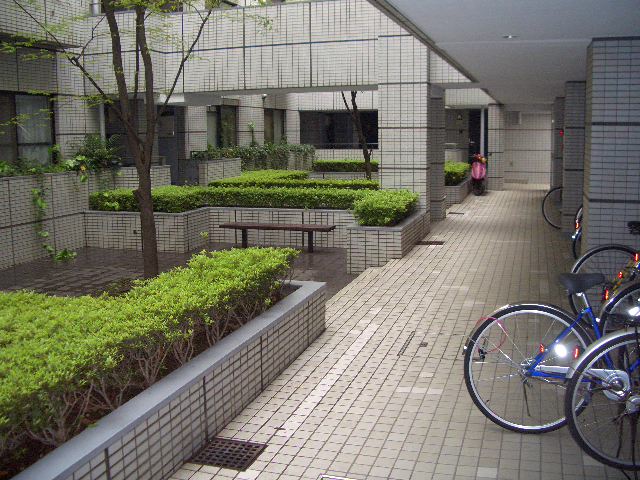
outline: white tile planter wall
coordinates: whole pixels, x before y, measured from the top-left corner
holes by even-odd
[[[389,260],[402,258],[411,250],[416,243],[426,236],[429,230],[429,225],[426,213],[418,211],[394,227],[368,227],[355,225],[348,227],[349,231],[347,253],[347,267],[348,273],[353,274],[361,273],[367,268],[385,265]]]
[[[135,167],[122,167],[117,170],[111,171],[91,172],[89,176],[88,183],[89,194],[99,191],[120,188],[135,189],[138,185],[138,175]],[[170,166],[152,166],[150,171],[152,188],[171,184]]]
[[[366,178],[364,172],[318,172],[312,171],[309,175],[310,180],[311,179],[342,180],[363,180]],[[372,172],[372,180],[377,181],[379,180],[379,176],[378,172]]]
[[[182,213],[155,213],[159,251],[183,253],[206,246],[207,242],[241,244],[241,231],[221,228],[219,224],[231,222],[285,223],[328,225],[337,226],[332,232],[314,234],[314,245],[319,247],[344,248],[348,250],[348,273],[358,273],[369,267],[383,265],[390,259],[401,258],[422,238],[428,233],[428,220],[425,212],[418,212],[394,227],[361,227],[357,225],[352,213],[345,210],[332,210],[220,207],[205,207]],[[133,212],[115,212],[87,211],[85,215],[87,247],[92,247],[141,250],[139,213]],[[298,247],[303,248],[307,246],[307,234],[301,232],[248,230],[248,245],[272,245]]]
[[[199,185],[206,186],[212,181],[227,178],[236,177],[241,174],[241,159],[237,158],[228,159],[227,158],[199,162],[198,167],[198,171]]]
[[[88,192],[86,182],[81,182],[77,173],[70,172],[66,173],[45,174],[40,177],[34,176],[25,176],[0,178],[0,268],[5,268],[48,256],[42,245],[46,243],[58,250],[65,248],[74,249],[84,246],[84,228],[83,213],[88,207]],[[42,229],[49,233],[49,237],[45,239],[41,238],[36,234],[37,224],[36,218],[37,210],[33,202],[33,189],[42,189],[43,198],[47,205],[44,215]]]
[[[291,282],[297,289],[271,308],[164,378],[86,430],[57,449],[17,476],[13,480],[93,480],[166,479],[203,447],[207,440],[216,435],[305,350],[325,330],[325,283],[309,282]]]
[[[468,195],[470,191],[470,178],[466,178],[464,181],[457,185],[453,186],[445,186],[445,192],[446,196],[445,203],[446,209],[455,204],[461,203]]]
[[[85,246],[85,229],[84,212],[88,210],[88,197],[91,192],[101,189],[124,188],[135,188],[137,184],[137,174],[134,167],[123,167],[115,175],[110,172],[91,172],[87,181],[81,182],[79,174],[72,172],[0,178],[0,269],[46,257],[48,253],[43,249],[43,244],[49,244],[57,250],[81,248]],[[44,215],[42,229],[50,234],[45,240],[36,234],[37,223],[36,218],[37,211],[33,202],[33,189],[41,189],[47,206]],[[168,166],[152,166],[151,177],[153,187],[170,184],[170,171]]]

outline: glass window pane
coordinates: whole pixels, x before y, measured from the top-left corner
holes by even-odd
[[[0,93],[0,160],[13,162],[17,159],[16,138],[16,129],[14,123],[15,118],[14,99],[12,94],[8,94]]]
[[[18,157],[30,163],[45,165],[49,163],[49,146],[45,145],[20,145],[18,148]]]
[[[24,144],[43,143],[51,145],[52,141],[51,112],[48,97],[31,95],[16,95],[17,132],[18,144]]]
[[[213,147],[218,147],[217,136],[217,130],[218,126],[217,117],[217,111],[207,111],[207,144]]]

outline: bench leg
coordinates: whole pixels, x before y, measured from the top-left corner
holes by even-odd
[[[308,234],[308,253],[313,253],[314,249],[313,248],[313,231],[309,231]]]
[[[243,229],[241,230],[242,240],[242,248],[247,248],[248,246],[248,231],[247,229]]]

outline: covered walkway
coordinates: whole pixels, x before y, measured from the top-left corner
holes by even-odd
[[[269,444],[249,470],[243,473],[187,463],[173,478],[199,480],[231,478],[246,479],[311,479],[341,477],[355,480],[475,478],[540,479],[624,478],[620,472],[606,469],[582,453],[565,429],[539,436],[525,436],[505,431],[486,420],[473,404],[464,386],[461,351],[463,341],[478,319],[503,304],[524,300],[539,300],[567,306],[555,275],[569,269],[572,262],[569,239],[545,224],[539,209],[544,190],[492,191],[483,197],[469,197],[464,204],[452,207],[446,220],[436,224],[427,240],[441,240],[445,244],[416,246],[410,255],[378,269],[369,269],[332,298],[327,304],[327,331],[220,435]]]

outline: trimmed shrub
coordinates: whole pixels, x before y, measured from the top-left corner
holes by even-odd
[[[454,186],[459,184],[464,181],[467,175],[470,170],[470,165],[466,163],[461,162],[457,162],[447,161],[444,166],[445,176],[445,186]]]
[[[283,170],[267,169],[265,170],[255,170],[242,172],[241,177],[234,177],[237,178],[242,178],[248,180],[303,180],[308,178],[309,172],[301,170]]]
[[[302,145],[283,143],[269,143],[262,145],[238,146],[221,148],[209,146],[208,150],[199,152],[192,152],[192,158],[197,160],[204,161],[222,158],[240,158],[242,162],[242,170],[287,169],[289,164],[289,159],[292,155],[292,162],[297,169],[310,170],[311,164],[315,156],[315,148],[310,145]]]
[[[56,297],[30,292],[0,293],[0,439],[0,446],[18,446],[24,432],[46,445],[57,446],[98,418],[161,378],[169,369],[183,364],[227,334],[269,307],[274,300],[297,252],[291,249],[252,248],[246,249],[196,254],[185,267],[179,267],[146,281],[138,281],[132,290],[122,296],[80,297],[74,298]],[[0,452],[4,464],[9,452]]]
[[[260,176],[261,171],[247,172],[251,175],[242,175],[238,177],[222,179],[211,182],[208,186],[221,187],[253,186],[265,188],[327,188],[350,189],[358,190],[362,189],[379,190],[379,183],[375,181],[363,180],[313,180],[305,179],[273,178],[275,176],[270,172],[278,172],[271,170],[267,170],[264,177]]]
[[[355,160],[345,159],[343,160],[317,160],[313,162],[313,171],[320,172],[365,172],[365,165],[364,160]],[[372,172],[377,172],[379,164],[378,161],[371,161]]]
[[[356,201],[353,208],[355,217],[360,225],[373,226],[391,226],[396,224],[411,214],[417,206],[419,197],[417,193],[401,190],[396,191],[386,190],[375,193],[377,195],[368,195]]]
[[[151,190],[155,212],[179,213],[206,206],[223,207],[338,209],[348,210],[353,209],[356,201],[370,197],[374,198],[353,212],[361,225],[386,226],[396,223],[412,212],[412,205],[417,201],[417,195],[407,191],[381,191],[326,188],[283,188],[229,187],[164,186]],[[137,203],[132,190],[120,189],[93,193],[90,197],[91,209],[107,211],[138,211]],[[373,212],[377,207],[381,210],[377,216]]]

